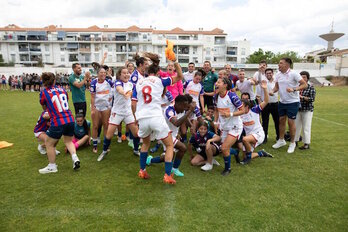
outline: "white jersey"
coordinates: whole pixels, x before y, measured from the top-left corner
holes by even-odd
[[[243,82],[242,83],[239,79],[236,83],[236,85],[238,89],[241,93],[249,93],[250,97],[250,100],[255,100],[255,95],[253,89],[253,87],[250,81],[251,80],[246,80],[245,78]]]
[[[163,91],[165,87],[172,85],[172,78],[170,77],[162,78],[154,76],[150,76],[146,78],[139,79],[137,83],[133,92],[133,96],[132,100],[137,101],[137,106],[135,115],[137,120],[144,118],[159,117],[163,117],[162,108],[161,110],[162,97]]]
[[[178,118],[178,115],[176,111],[175,110],[174,106],[168,106],[165,110],[165,112],[164,113],[166,122],[169,127],[169,128],[172,133],[172,137],[175,139],[178,133],[179,127],[177,127],[170,121],[173,117]]]
[[[125,94],[131,91],[133,91],[134,87],[134,84],[128,81],[129,82],[125,82],[125,83],[117,79],[114,85],[114,91],[113,89],[114,95],[114,101],[112,109],[112,112],[117,114],[118,115],[132,115],[131,102],[131,98],[129,98],[127,99],[116,90],[117,87],[120,86],[122,87]]]
[[[192,80],[196,72],[196,71],[191,72],[191,74],[188,70],[187,72],[183,73],[183,75],[185,82]]]
[[[260,119],[259,114],[260,114],[262,110],[259,104],[250,109],[248,113],[241,115],[241,118],[243,123],[243,127],[245,131],[246,135],[253,134],[254,134],[260,131],[263,131],[262,124],[261,126]]]
[[[110,102],[111,96],[112,98],[111,92],[113,85],[112,81],[107,79],[106,79],[101,83],[98,82],[98,78],[93,79],[90,86],[90,92],[95,95],[95,104],[96,108],[104,108],[110,106]]]
[[[275,82],[278,82],[279,90],[280,102],[284,104],[294,103],[296,102],[300,102],[299,93],[299,91],[291,92],[287,92],[286,88],[295,88],[299,85],[299,81],[303,79],[302,78],[301,75],[289,69],[288,71],[284,73],[280,72],[277,73],[275,78]]]
[[[216,107],[219,113],[219,116],[220,128],[227,131],[233,128],[242,128],[242,122],[239,116],[225,117],[221,116],[221,113],[228,113],[228,114],[239,111],[237,110],[242,107],[242,103],[239,98],[235,92],[227,91],[226,96],[222,97],[218,94],[214,96]]]
[[[190,95],[196,103],[199,109],[200,107],[199,100],[199,96],[204,95],[204,91],[203,87],[201,83],[195,83],[191,80],[186,82],[185,83],[184,85],[185,93]]]

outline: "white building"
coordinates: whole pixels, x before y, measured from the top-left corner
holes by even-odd
[[[245,40],[230,42],[226,41],[227,34],[222,30],[217,28],[211,31],[205,31],[201,28],[195,31],[186,31],[178,27],[171,30],[156,30],[152,28],[140,28],[136,26],[132,26],[128,28],[109,28],[106,24],[102,29],[96,26],[92,26],[87,28],[64,28],[52,25],[42,28],[22,28],[12,24],[11,25],[0,28],[0,52],[6,64],[12,62],[17,65],[32,66],[36,66],[41,63],[58,67],[71,67],[72,63],[78,62],[85,66],[89,66],[93,61],[100,62],[106,50],[108,54],[105,64],[110,66],[117,67],[124,65],[126,60],[132,60],[133,55],[138,51],[145,51],[157,53],[164,57],[166,43],[166,39],[172,40],[175,44],[174,48],[179,62],[186,67],[188,62],[194,62],[197,66],[201,66],[205,60],[209,60],[213,67],[221,67],[225,64],[245,63],[246,57],[250,55],[250,42]],[[165,58],[160,65],[165,66]]]

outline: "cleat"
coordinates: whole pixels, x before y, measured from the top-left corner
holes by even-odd
[[[273,158],[273,155],[267,152],[263,149],[261,151],[263,155],[263,157],[268,157]]]
[[[56,150],[55,151],[56,156],[60,154],[60,151]]]
[[[310,147],[309,144],[305,144],[298,149],[302,150],[306,150],[311,148]]]
[[[220,166],[220,163],[216,160],[213,158],[212,163],[213,165]]]
[[[221,173],[221,175],[226,176],[230,174],[231,173],[231,169],[227,169],[229,170],[223,170]]]
[[[140,151],[139,150],[137,151],[133,150],[133,154],[136,156],[140,157]]]
[[[105,151],[107,152],[103,151],[98,157],[97,160],[98,162],[102,161],[107,154],[109,152]]]
[[[204,171],[209,171],[213,169],[213,164],[206,163],[205,165],[201,167],[201,170]]]
[[[45,148],[44,149],[40,143],[38,146],[38,152],[39,150],[40,154],[45,155],[47,154],[47,152]]]
[[[272,147],[275,149],[277,149],[286,145],[286,142],[283,138],[282,140],[280,139],[278,140],[277,141]]]
[[[294,152],[296,147],[296,143],[290,143],[288,148],[287,153],[293,153]]]
[[[132,141],[131,139],[128,143],[128,146],[132,148],[133,150],[134,148],[133,139]]]
[[[185,175],[177,168],[172,168],[171,174],[172,173],[179,177],[183,177]]]
[[[78,155],[76,155],[72,157],[73,165],[73,169],[76,170],[80,168],[80,161],[78,157],[76,156]]]
[[[166,173],[163,178],[163,182],[167,184],[176,184],[176,182],[173,177],[174,176],[170,175],[168,176]]]
[[[122,143],[122,138],[120,137],[119,136],[117,142],[120,143]]]
[[[240,164],[245,165],[249,164],[251,161],[251,159],[246,158],[244,159],[240,162]]]
[[[148,171],[140,169],[138,175],[140,178],[145,179],[149,179],[150,177],[150,175],[146,172]]]
[[[154,158],[150,155],[149,154],[146,161],[146,165],[150,166],[151,164],[151,159]]]
[[[53,168],[48,166],[44,167],[46,168],[39,169],[39,173],[41,174],[45,174],[54,173],[58,172],[57,167],[57,166]]]

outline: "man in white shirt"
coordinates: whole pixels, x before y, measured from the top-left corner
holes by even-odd
[[[278,102],[278,93],[275,93],[271,96],[269,96],[269,101],[268,103],[262,111],[262,126],[265,134],[265,138],[263,142],[264,144],[267,143],[268,128],[269,122],[269,117],[271,113],[274,122],[276,134],[276,140],[280,139],[279,138],[279,123]],[[268,67],[265,71],[265,75],[267,79],[267,87],[268,91],[270,91],[274,88],[275,84],[275,82],[273,76],[273,69],[269,68]],[[261,102],[264,101],[264,92],[262,88],[258,88],[261,86],[259,84],[256,90],[256,96],[261,98]]]
[[[300,100],[299,95],[299,91],[307,88],[307,84],[302,78],[299,73],[294,72],[290,68],[292,64],[292,60],[289,58],[282,58],[279,62],[278,66],[280,71],[276,74],[275,82],[275,86],[270,93],[271,97],[274,92],[279,91],[280,101],[278,106],[279,116],[280,116],[279,123],[279,140],[272,147],[276,149],[286,145],[284,138],[285,131],[286,125],[286,118],[288,118],[288,122],[290,133],[291,140],[288,149],[287,153],[293,153],[295,149],[296,145],[294,141],[296,129],[295,122],[296,116],[299,109]]]
[[[188,72],[183,73],[184,79],[183,81],[186,82],[192,80],[195,74],[195,64],[192,62],[191,61],[188,65]]]
[[[253,90],[253,85],[255,85],[256,84],[254,79],[253,78],[247,79],[245,77],[245,73],[244,69],[240,69],[238,75],[239,79],[236,83],[236,87],[234,87],[242,93],[240,94],[247,93],[248,93],[250,97],[250,100],[254,101],[255,99],[255,94]]]

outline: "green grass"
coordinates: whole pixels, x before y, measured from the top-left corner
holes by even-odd
[[[110,155],[100,163],[96,161],[97,157],[88,147],[78,151],[82,166],[78,172],[73,171],[70,157],[64,154],[57,157],[59,173],[41,176],[37,170],[47,165],[47,158],[38,153],[36,141],[33,134],[33,128],[41,111],[38,99],[38,93],[31,93],[0,91],[0,139],[14,143],[13,147],[0,150],[0,231],[94,231],[98,230],[117,231],[347,231],[348,225],[348,177],[348,135],[348,87],[333,87],[331,88],[318,88],[312,130],[312,138],[311,149],[307,151],[297,151],[291,155],[286,155],[286,147],[275,151],[270,146],[275,142],[273,125],[270,125],[270,140],[264,148],[274,154],[275,159],[263,158],[254,160],[248,167],[232,165],[232,175],[225,177],[220,176],[221,166],[208,173],[203,172],[197,167],[190,166],[188,155],[185,156],[180,169],[186,174],[184,178],[177,178],[177,186],[167,186],[162,183],[164,168],[162,164],[147,168],[152,178],[145,181],[136,177],[139,167],[138,160],[124,142],[121,146],[113,139]],[[58,150],[63,151],[62,140],[58,145]],[[218,162],[223,163],[222,158],[218,157]]]

